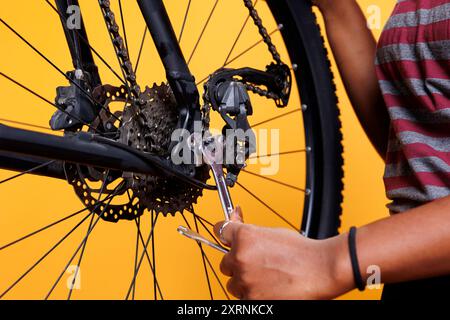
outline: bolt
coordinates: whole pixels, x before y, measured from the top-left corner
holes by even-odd
[[[309,188],[305,190],[305,193],[308,197],[311,193],[311,188],[310,190]]]
[[[79,69],[75,70],[75,77],[77,80],[81,80],[83,77],[83,71]]]
[[[306,146],[306,152],[311,152],[312,150],[312,148],[308,146],[307,148]]]
[[[292,69],[295,71],[299,70],[298,69],[298,64],[294,63],[293,65],[292,63]]]
[[[237,164],[244,164],[245,162],[245,158],[242,154],[238,154],[236,157],[236,160]]]
[[[283,24],[278,24],[278,29],[281,30],[285,27],[284,26]]]
[[[301,104],[303,105],[301,107],[303,111],[306,111],[308,108],[309,107],[305,104]]]

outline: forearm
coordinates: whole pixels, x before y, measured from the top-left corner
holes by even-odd
[[[384,160],[388,138],[389,124],[388,116],[377,81],[374,63],[376,48],[376,42],[371,32],[367,27],[367,22],[359,6],[355,0],[323,0],[318,3],[324,17],[328,39],[348,95],[358,118],[366,133],[380,155]]]
[[[357,254],[362,275],[364,279],[368,276],[366,272],[369,265],[377,265],[381,271],[381,279],[383,283],[399,282],[450,274],[450,196],[430,203],[406,212],[381,220],[358,229],[356,240]],[[354,283],[352,274],[346,234],[338,236],[339,249],[338,247],[337,269],[336,273],[340,273],[344,290],[348,290],[354,287]]]

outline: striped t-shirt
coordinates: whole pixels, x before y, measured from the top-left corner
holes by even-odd
[[[388,206],[392,213],[401,212],[433,200],[450,195],[450,0],[399,0],[381,36],[377,52],[376,65],[379,82],[391,119],[390,137],[386,159],[386,166],[384,179],[387,195],[392,201]]]

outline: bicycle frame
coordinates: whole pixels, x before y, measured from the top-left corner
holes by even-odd
[[[23,172],[47,163],[48,159],[56,160],[51,166],[34,171],[31,173],[56,178],[65,179],[63,167],[63,162],[72,162],[84,165],[123,171],[148,174],[155,173],[155,167],[140,157],[119,147],[93,141],[91,135],[77,135],[60,137],[53,135],[41,133],[0,125],[0,168],[16,171]],[[175,33],[162,0],[137,0],[142,13],[166,71],[166,75],[180,109],[179,128],[190,130],[194,120],[198,118],[200,109],[199,100],[199,95],[194,78],[190,71],[177,40]],[[64,28],[66,39],[69,46],[74,68],[84,70],[91,73],[96,85],[102,84],[90,48],[82,17],[81,18],[81,29],[76,31]],[[66,13],[69,6],[78,5],[78,0],[55,0],[60,13]]]

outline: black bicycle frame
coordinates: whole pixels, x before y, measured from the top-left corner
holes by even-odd
[[[137,155],[117,146],[93,141],[89,135],[74,135],[62,137],[0,125],[0,168],[21,172],[25,172],[38,166],[46,164],[49,160],[56,160],[49,168],[44,167],[30,173],[64,179],[63,163],[67,162],[128,172],[147,173],[155,173],[155,167],[150,163]],[[162,0],[137,0],[142,13],[165,68],[168,81],[173,91],[180,109],[180,115],[179,128],[190,130],[194,120],[200,116],[199,95],[195,82],[180,48],[173,28]],[[95,65],[82,18],[81,29],[73,32],[64,27],[65,34],[75,68],[92,73],[95,84],[100,85],[100,78]],[[78,5],[78,0],[56,0],[57,7],[63,18],[70,5]]]

